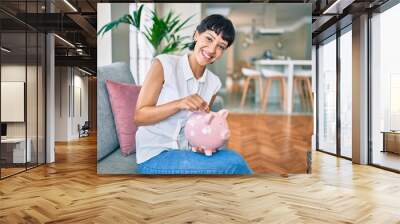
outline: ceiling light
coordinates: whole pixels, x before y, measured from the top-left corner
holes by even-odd
[[[79,55],[84,55],[84,53],[83,49],[79,48],[77,48],[76,51],[78,54]]]
[[[340,1],[341,0],[336,0],[336,1],[325,10],[324,10],[323,14],[325,14],[332,13],[330,12],[334,9],[336,9],[337,5]]]
[[[1,47],[1,51],[3,51],[7,53],[10,53],[12,51],[4,47]]]
[[[73,11],[78,12],[78,11],[68,0],[64,0],[64,1]]]
[[[79,70],[82,72],[91,76],[92,74],[87,71],[84,70],[78,67],[78,71]]]
[[[70,42],[60,36],[56,34],[53,35],[68,45],[74,48],[75,48],[75,45],[74,45]]]
[[[356,0],[337,0],[327,8],[322,14],[342,14],[344,9],[353,3]]]

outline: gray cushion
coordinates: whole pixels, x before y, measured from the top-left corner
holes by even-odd
[[[126,63],[118,62],[110,65],[99,67],[97,69],[97,126],[97,159],[99,160],[105,157],[109,154],[116,150],[119,146],[114,119],[111,108],[105,84],[105,80],[110,80],[127,83],[134,84],[134,80],[129,68],[129,67]]]
[[[97,163],[97,173],[100,174],[135,174],[136,172],[136,154],[134,153],[126,157],[122,156],[120,149],[119,148],[110,154],[108,156]]]

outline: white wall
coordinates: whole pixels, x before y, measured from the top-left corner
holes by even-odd
[[[74,106],[73,110],[75,110],[75,113],[72,113],[72,123],[71,127],[72,127],[70,135],[74,138],[78,138],[79,136],[78,130],[77,128],[78,124],[83,125],[85,121],[88,121],[88,77],[86,76],[82,76],[82,73],[80,73],[76,74],[77,70],[75,70],[74,81],[74,87],[75,91],[73,92],[74,96],[72,96],[74,99]],[[80,99],[78,98],[79,94],[76,90],[80,90]],[[79,107],[80,105],[81,107],[81,112],[80,114]],[[81,101],[80,103],[77,101]]]
[[[56,75],[55,76],[55,114],[55,141],[66,141],[68,138],[68,132],[67,128],[68,128],[67,122],[68,112],[68,89],[69,81],[68,72],[68,67],[56,67],[55,70]]]
[[[129,25],[125,24],[120,24],[117,28],[110,31],[103,35],[98,36],[97,40],[98,52],[97,61],[97,65],[100,66],[111,64],[113,62],[124,62],[129,63]],[[97,6],[97,32],[106,24],[121,17],[122,16],[129,13],[129,3],[98,3]]]
[[[161,16],[165,16],[167,15],[169,11],[173,11],[176,15],[180,15],[180,17],[183,21],[191,16],[193,16],[193,17],[186,25],[188,28],[181,31],[180,34],[182,36],[188,36],[192,37],[197,25],[201,22],[202,16],[202,4],[200,3],[166,3],[160,4],[162,3],[156,3],[156,8]]]
[[[97,65],[100,66],[107,65],[112,63],[112,39],[111,32],[108,32],[102,36],[97,37]],[[97,31],[99,31],[101,27],[111,21],[111,4],[109,3],[97,3]]]
[[[80,71],[75,68],[67,67],[56,67],[56,77],[55,108],[56,129],[55,138],[56,141],[67,141],[79,138],[77,124],[83,125],[88,119],[88,77],[83,75]],[[79,111],[79,105],[82,105],[82,115]],[[80,103],[78,102],[79,98],[78,99],[79,94],[81,95],[80,99]],[[80,93],[77,92],[80,88]]]
[[[28,76],[32,74],[36,75],[36,67],[32,66],[18,65],[14,65],[11,64],[7,65],[1,65],[1,81],[11,81],[26,82],[25,77],[27,71]],[[7,133],[8,137],[25,137],[25,130],[26,122],[8,122],[7,129]],[[34,89],[29,88],[27,95],[28,96],[27,103],[28,104],[36,100],[36,88]],[[27,113],[28,122],[35,120],[36,122],[36,114]],[[31,123],[28,125],[28,129],[29,129],[33,126]],[[1,108],[1,110],[6,110],[9,108]],[[32,131],[28,130],[28,137],[30,132]],[[36,104],[30,106],[33,106],[36,108]],[[32,84],[36,85],[36,81]],[[33,83],[28,83],[31,84]]]
[[[120,24],[117,29],[114,29],[110,32],[112,32],[112,62],[124,62],[129,63],[129,25],[127,24]],[[111,20],[115,20],[119,18],[125,14],[129,14],[129,3],[115,3],[111,4]]]
[[[25,82],[26,68],[28,72],[28,74],[31,74],[33,67],[31,66],[25,67],[25,65],[2,65],[1,68],[1,81],[14,81]],[[7,136],[10,137],[25,137],[25,122],[10,122],[12,123],[7,123]],[[7,110],[7,108],[1,108],[1,110]]]
[[[44,127],[45,123],[44,110],[45,90],[44,89],[44,75],[40,66],[36,66],[29,65],[27,66],[19,64],[3,64],[1,67],[2,82],[24,82],[26,85],[26,107],[25,104],[25,100],[23,101],[19,112],[28,116],[21,122],[6,122],[7,126],[7,137],[14,138],[12,137],[22,138],[26,135],[32,145],[30,145],[33,161],[36,161],[36,157],[38,152],[39,163],[44,163],[44,149],[45,141],[44,136],[45,132]],[[1,107],[2,112],[11,113],[16,113],[18,109],[7,107]],[[2,89],[2,94],[2,98],[7,97],[7,92],[3,92],[6,89]],[[19,93],[24,95],[24,89],[21,89]],[[25,80],[27,77],[27,83]]]
[[[33,67],[31,66],[25,67],[25,65],[13,65],[9,64],[11,65],[2,65],[1,68],[1,80],[4,81],[16,81],[25,82],[26,68],[28,72],[29,75],[33,69]],[[7,136],[10,137],[25,137],[25,134],[26,122],[10,122],[8,123],[7,124]],[[1,110],[7,110],[7,108],[1,108]]]

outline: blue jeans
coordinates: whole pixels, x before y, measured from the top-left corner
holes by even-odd
[[[253,172],[241,155],[234,151],[226,149],[221,149],[211,156],[207,156],[203,154],[190,151],[178,150],[171,150],[165,151],[158,155],[138,165],[137,170],[139,174],[252,174]]]

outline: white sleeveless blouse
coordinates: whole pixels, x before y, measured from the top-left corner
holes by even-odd
[[[188,54],[181,56],[163,54],[156,57],[162,64],[164,75],[164,83],[162,88],[156,105],[161,105],[196,93],[202,97],[206,102],[210,102],[212,97],[218,92],[221,87],[221,82],[218,77],[206,68],[200,79],[196,79],[189,65]],[[186,122],[188,115],[188,111],[182,110],[177,113],[155,124],[139,127],[136,134],[136,153],[137,163],[142,163],[166,150],[175,149],[190,150],[188,143],[184,136],[183,128]]]

